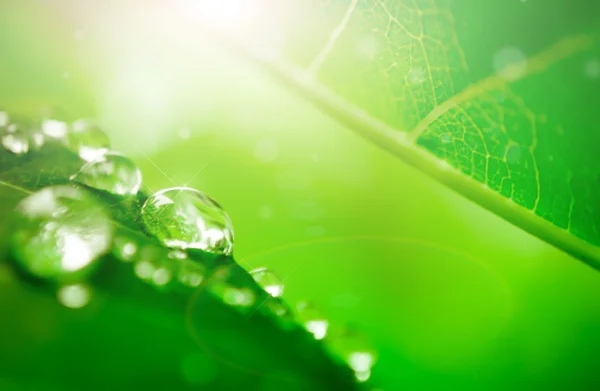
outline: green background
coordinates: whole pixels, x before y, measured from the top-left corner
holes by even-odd
[[[314,302],[328,315],[334,327],[349,323],[366,332],[380,356],[373,373],[374,386],[387,390],[595,390],[600,388],[600,274],[437,184],[335,123],[310,105],[185,24],[179,27],[176,15],[164,15],[137,2],[105,2],[101,4],[42,1],[3,1],[0,10],[0,96],[5,102],[53,102],[75,116],[95,116],[102,122],[116,149],[134,158],[141,168],[148,193],[169,186],[189,185],[208,193],[228,210],[236,230],[235,256],[243,266],[267,266],[286,279],[285,297],[291,304],[304,298]],[[570,34],[598,25],[599,11],[592,1],[453,1],[458,35],[475,80],[493,73],[493,55],[506,46],[520,47],[529,56]],[[16,322],[3,322],[5,328],[18,327]],[[599,89],[600,80],[588,80]]]

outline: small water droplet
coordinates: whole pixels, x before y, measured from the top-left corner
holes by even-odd
[[[126,236],[116,236],[113,242],[113,254],[119,259],[125,262],[129,262],[133,261],[138,251],[138,247],[135,241],[131,239]]]
[[[30,137],[30,141],[31,147],[35,150],[39,150],[42,148],[46,141],[45,136],[41,131],[34,131],[29,135]]]
[[[256,298],[254,293],[251,289],[241,286],[239,286],[232,281],[231,274],[233,270],[229,265],[216,269],[208,282],[208,285],[210,292],[227,304],[235,307],[244,308],[252,306],[255,302]]]
[[[33,275],[42,278],[52,278],[61,280],[83,278],[100,256],[107,252],[111,243],[113,228],[108,216],[104,209],[80,189],[68,186],[56,186],[43,189],[23,199],[17,207],[16,225],[13,240],[14,253],[21,265]]]
[[[69,308],[76,309],[82,308],[88,304],[92,295],[88,286],[84,284],[74,284],[72,285],[67,285],[63,286],[58,290],[57,294],[57,298],[60,303],[64,306]]]
[[[136,264],[134,268],[135,273],[140,279],[145,280],[150,280],[156,270],[155,266],[151,261],[147,260],[142,260],[137,263]]]
[[[307,302],[298,302],[296,307],[298,315],[298,318],[305,328],[308,331],[318,340],[324,339],[327,334],[329,326],[329,322],[323,314],[317,309]]]
[[[87,161],[94,161],[106,153],[110,146],[109,138],[96,124],[89,120],[82,119],[76,121],[72,124],[67,136],[68,145],[71,150],[79,155],[83,159]]]
[[[229,305],[239,307],[248,307],[253,305],[255,301],[254,293],[250,289],[246,288],[239,288],[231,286],[226,286],[223,291],[221,297],[223,302]]]
[[[197,190],[183,187],[161,190],[147,199],[142,208],[142,220],[148,232],[153,235],[166,246],[183,249],[192,248],[214,253],[230,254],[233,249],[233,231],[231,222],[226,212],[214,201],[206,195]]]
[[[46,136],[60,140],[64,140],[66,138],[67,134],[68,127],[66,123],[58,120],[51,119],[43,120],[41,127],[42,131]]]
[[[171,259],[181,260],[189,258],[188,257],[186,253],[186,252],[179,250],[175,249],[177,250],[173,250],[168,253],[168,257]]]
[[[283,295],[284,287],[283,283],[276,274],[264,267],[260,267],[253,270],[249,272],[249,273],[258,284],[269,294],[274,297],[280,297]]]
[[[200,286],[204,279],[206,272],[206,270],[204,266],[196,262],[187,261],[189,262],[182,262],[180,265],[177,276],[177,280],[182,284],[189,287],[194,288]]]
[[[14,130],[10,130],[9,133],[5,133],[2,137],[2,144],[5,149],[10,152],[16,155],[21,155],[27,153],[29,150],[29,140],[28,136],[25,132],[20,129],[16,129]]]
[[[140,188],[142,183],[141,172],[134,162],[122,155],[110,152],[105,154],[93,161],[87,163],[70,179],[82,184],[114,194],[119,195],[136,195]]]
[[[158,286],[163,286],[170,282],[172,278],[172,274],[171,272],[168,268],[164,267],[160,267],[156,269],[152,275],[152,281]]]
[[[355,373],[357,380],[363,382],[369,379],[371,374],[371,370],[376,360],[376,354],[365,336],[356,330],[347,330],[336,338],[328,341],[328,349],[345,361]]]
[[[291,313],[289,309],[282,300],[275,298],[266,301],[262,308],[264,307],[269,313],[273,314],[278,317],[291,317]]]

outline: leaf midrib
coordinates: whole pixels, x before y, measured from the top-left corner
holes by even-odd
[[[235,53],[239,54],[280,83],[301,96],[327,114],[359,135],[398,157],[404,162],[470,200],[498,215],[512,224],[534,235],[577,258],[594,268],[600,270],[600,248],[584,240],[538,216],[531,210],[514,202],[480,182],[464,174],[415,143],[427,127],[452,108],[492,86],[503,86],[519,79],[508,80],[501,77],[502,71],[473,84],[434,108],[412,131],[407,132],[396,129],[375,118],[316,80],[312,75],[305,70],[277,56],[246,44],[232,36],[204,26],[207,32]],[[593,43],[593,39],[585,34],[563,40],[528,60],[528,74],[539,73],[554,63],[571,55],[589,48]],[[520,65],[512,64],[507,69]]]

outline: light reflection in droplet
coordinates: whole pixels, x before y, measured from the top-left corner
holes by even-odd
[[[109,249],[112,239],[112,225],[106,211],[82,190],[68,186],[56,186],[43,189],[27,197],[20,202],[17,208],[16,228],[13,237],[14,252],[17,258],[26,269],[35,276],[45,278],[73,278],[91,267],[94,262]]]
[[[142,183],[142,179],[141,172],[135,163],[121,154],[111,152],[105,154],[93,161],[86,163],[71,179],[85,185],[117,195],[134,195],[138,193]]]
[[[200,249],[208,252],[230,254],[233,249],[233,229],[230,219],[222,207],[209,197],[198,190],[182,187],[161,190],[147,199],[142,208],[142,219],[147,231],[168,247],[183,249]]]
[[[283,295],[284,288],[284,284],[276,274],[264,267],[260,267],[252,270],[249,273],[258,284],[268,293],[273,297],[279,297]]]
[[[72,285],[67,285],[60,288],[57,293],[57,298],[60,303],[64,306],[69,308],[76,309],[82,308],[88,304],[92,295],[88,286],[84,284],[74,284]]]

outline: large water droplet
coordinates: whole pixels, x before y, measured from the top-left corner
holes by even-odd
[[[67,138],[69,148],[76,153],[83,159],[87,161],[93,161],[107,152],[110,146],[109,138],[98,126],[91,121],[82,119],[74,122],[71,127],[68,133]]]
[[[68,186],[56,186],[43,189],[25,198],[18,205],[15,231],[13,237],[14,254],[24,268],[32,274],[38,277],[64,280],[84,278],[97,259],[109,249],[112,237],[112,225],[104,209],[80,189]]]
[[[364,335],[356,330],[351,329],[346,331],[336,338],[328,342],[327,346],[332,352],[341,358],[352,368],[355,373],[357,380],[363,382],[369,379],[371,374],[371,370],[376,360],[376,353]]]
[[[166,246],[185,249],[192,248],[215,253],[230,254],[233,248],[233,231],[231,222],[226,212],[214,201],[198,190],[182,187],[161,190],[147,199],[142,208],[142,219],[148,232],[153,235]]]
[[[313,334],[314,338],[318,340],[324,339],[327,334],[329,326],[329,322],[325,316],[317,309],[307,302],[299,302],[296,307],[299,321],[302,323],[306,330]]]
[[[87,163],[75,174],[70,178],[73,180],[85,185],[119,195],[136,195],[140,188],[142,183],[141,172],[134,162],[122,155],[115,153],[107,153],[100,156],[95,160]]]
[[[274,297],[282,297],[284,289],[284,285],[277,275],[272,272],[265,267],[261,267],[253,270],[249,272],[249,273],[258,284],[269,294]]]

